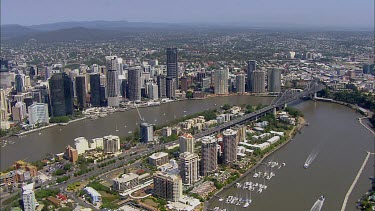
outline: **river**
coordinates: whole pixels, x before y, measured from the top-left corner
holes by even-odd
[[[17,160],[33,161],[41,159],[48,153],[59,153],[64,151],[65,147],[69,144],[74,146],[74,139],[82,136],[89,139],[93,138],[102,137],[109,134],[121,136],[127,136],[129,131],[133,131],[139,126],[140,120],[137,111],[133,109],[128,111],[111,114],[106,117],[95,120],[88,119],[72,123],[66,126],[57,126],[42,130],[40,135],[36,132],[28,134],[21,138],[17,137],[6,138],[6,140],[16,142],[13,144],[9,144],[1,149],[0,169],[4,170],[13,164]],[[229,96],[225,97],[217,97],[200,100],[193,100],[177,101],[164,104],[158,106],[143,108],[139,109],[143,118],[149,123],[163,125],[172,120],[186,115],[193,114],[208,109],[218,108],[225,104],[237,105],[246,104],[258,105],[259,103],[266,105],[272,101],[272,97],[238,96]]]
[[[271,155],[266,160],[276,160],[286,163],[286,166],[274,171],[277,176],[265,181],[268,188],[261,193],[251,192],[252,203],[246,209],[241,206],[229,205],[223,202],[219,202],[217,198],[213,198],[210,202],[209,208],[219,207],[226,208],[231,211],[236,210],[259,210],[264,211],[285,210],[308,211],[322,194],[326,197],[322,210],[340,210],[345,196],[366,156],[365,150],[374,152],[374,136],[356,120],[361,116],[347,107],[331,103],[308,101],[293,106],[302,110],[309,125],[303,128],[301,134],[297,134],[292,141]],[[370,187],[369,177],[374,175],[374,154],[369,160],[362,174],[349,199],[346,210],[355,210],[355,203]],[[219,193],[218,197],[225,198],[229,195],[244,197],[250,197],[249,191],[231,187]],[[307,170],[303,168],[304,161],[314,149],[318,149],[319,153]],[[244,177],[241,182],[249,181],[264,182],[263,179],[254,179],[251,173],[248,177]],[[264,171],[265,166],[261,166],[256,169]]]

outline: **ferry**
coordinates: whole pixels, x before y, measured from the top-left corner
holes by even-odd
[[[325,198],[323,194],[322,196],[319,197],[319,201],[324,202]]]
[[[308,168],[309,164],[307,163],[305,163],[303,167],[306,169]]]

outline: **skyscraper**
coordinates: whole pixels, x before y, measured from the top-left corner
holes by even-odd
[[[248,92],[252,92],[253,91],[252,88],[253,87],[252,82],[253,82],[252,78],[252,74],[256,69],[256,61],[254,60],[250,60],[248,61],[247,62],[247,90]]]
[[[180,153],[188,152],[193,153],[194,153],[194,138],[191,134],[187,133],[179,137]]]
[[[52,116],[54,117],[72,115],[73,113],[73,84],[71,80],[66,73],[57,73],[53,74],[49,81],[50,95],[52,112]]]
[[[137,67],[133,67],[129,68],[128,73],[128,78],[129,96],[129,100],[132,101],[141,101],[141,69],[138,65]]]
[[[265,91],[265,72],[261,70],[257,71],[254,71],[252,75],[252,92],[255,93],[264,93]]]
[[[217,170],[217,140],[213,137],[204,137],[202,138],[201,153],[201,157],[202,155],[201,162],[201,175],[203,176],[207,176]]]
[[[107,74],[107,90],[108,102],[108,106],[117,107],[119,106],[119,99],[118,97],[119,93],[119,89],[118,74],[117,70],[112,70],[108,69]]]
[[[24,84],[22,75],[21,74],[17,74],[15,77],[15,89],[17,93],[22,93],[23,89],[23,84]]]
[[[245,91],[245,76],[244,74],[240,74],[236,76],[236,89],[237,93],[241,93],[241,94],[245,93],[246,89]]]
[[[100,107],[101,103],[100,98],[100,74],[91,74],[90,77],[90,93],[91,97],[90,102],[92,106],[96,107]]]
[[[281,90],[281,73],[280,69],[269,69],[268,72],[268,91],[271,92],[280,92]]]
[[[157,75],[157,80],[158,90],[159,98],[164,98],[168,97],[166,95],[166,77],[163,75],[159,75],[158,77]]]
[[[118,92],[119,90],[118,85],[119,85],[118,81],[118,77],[117,70],[108,70],[107,73],[107,89],[108,97],[118,97]]]
[[[215,94],[227,94],[228,92],[228,70],[226,69],[218,69],[220,70],[215,70],[214,75],[214,82]]]
[[[153,126],[150,124],[143,122],[142,124],[141,122],[140,129],[140,134],[141,142],[143,143],[147,143],[151,141],[153,141]]]
[[[84,75],[81,75],[77,76],[75,80],[76,80],[76,89],[77,101],[77,105],[78,109],[82,109],[86,107],[86,84],[85,86],[86,77]]]
[[[177,48],[167,48],[166,53],[167,51],[167,77],[170,77],[175,79],[175,86],[178,90],[178,52]]]
[[[171,98],[169,99],[174,99],[175,97],[175,91],[176,87],[175,78],[169,77],[167,77],[166,80],[166,97]]]
[[[199,173],[198,169],[199,163],[199,158],[197,154],[189,152],[185,152],[181,154],[180,155],[179,159],[180,158],[178,166],[179,166],[180,175],[182,180],[183,184],[187,185],[191,185],[197,181],[198,181]]]
[[[153,194],[169,201],[178,202],[182,195],[182,181],[179,175],[173,175],[163,172],[156,172],[153,177],[154,181],[154,185]]]
[[[224,150],[223,151],[223,155],[224,159],[223,160],[225,164],[229,164],[235,162],[237,159],[237,146],[238,142],[237,137],[237,131],[230,129],[228,129],[223,132],[223,146]]]

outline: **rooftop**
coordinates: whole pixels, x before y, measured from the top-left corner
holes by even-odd
[[[156,153],[155,153],[150,156],[148,157],[152,159],[156,159],[166,156],[168,156],[168,153],[162,152],[158,152]]]

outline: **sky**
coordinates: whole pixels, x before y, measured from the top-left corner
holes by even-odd
[[[116,20],[125,20],[133,22],[186,23],[228,23],[259,24],[257,25],[268,24],[287,24],[308,26],[363,27],[374,27],[374,0],[1,0],[1,24],[9,24],[32,25],[48,23],[71,21]]]

